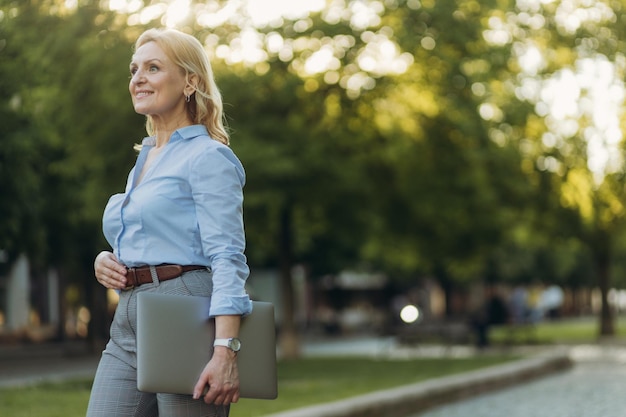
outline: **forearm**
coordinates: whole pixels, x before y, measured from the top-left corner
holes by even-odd
[[[215,317],[215,338],[225,339],[230,338],[234,338],[238,337],[241,320],[241,315],[221,315]]]
[[[223,315],[215,317],[215,339],[224,339],[237,338],[239,334],[239,331],[241,316],[237,315]],[[237,353],[230,348],[225,346],[214,346],[214,351],[213,358],[221,358],[228,359],[232,361],[235,360]]]

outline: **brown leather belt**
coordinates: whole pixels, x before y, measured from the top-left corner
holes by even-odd
[[[206,266],[194,265],[186,265],[186,266],[171,264],[163,264],[161,265],[155,266],[156,273],[159,281],[165,281],[176,278],[182,275],[183,273],[195,270],[206,269]],[[152,276],[150,270],[150,266],[142,266],[144,267],[127,268],[127,283],[125,289],[129,289],[144,284],[153,282]]]

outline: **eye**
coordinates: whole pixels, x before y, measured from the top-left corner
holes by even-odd
[[[130,69],[130,73],[131,77],[133,75],[137,72],[137,68],[135,67],[131,67]]]
[[[158,71],[159,70],[158,66],[154,65],[152,65],[149,67],[149,71],[153,73]]]

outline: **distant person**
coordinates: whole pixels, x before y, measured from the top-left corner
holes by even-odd
[[[322,304],[317,310],[317,319],[319,323],[320,323],[325,334],[332,335],[336,335],[342,332],[338,321],[337,312],[333,308],[326,304]]]
[[[509,322],[510,314],[506,303],[500,294],[493,288],[488,288],[485,302],[472,316],[471,324],[476,335],[476,346],[482,349],[490,345],[489,336],[489,330],[491,326],[505,324]]]
[[[541,299],[540,303],[542,310],[546,316],[550,319],[555,319],[560,317],[560,311],[564,301],[564,294],[562,289],[557,285],[550,285],[545,289],[541,295]]]
[[[529,324],[535,324],[541,321],[542,317],[543,319],[544,312],[542,308],[541,301],[543,290],[541,284],[535,284],[530,287],[527,298],[527,305],[529,310],[528,315],[529,315],[528,320]]]
[[[528,294],[525,288],[521,286],[516,286],[513,290],[510,299],[511,319],[513,324],[517,325],[526,324],[530,319],[530,310],[528,304]]]
[[[245,177],[242,165],[228,146],[229,138],[223,124],[222,103],[208,58],[200,42],[191,36],[174,30],[150,29],[138,38],[131,61],[129,90],[135,111],[146,116],[148,137],[144,139],[135,166],[130,172],[124,193],[111,196],[104,212],[103,231],[113,251],[103,251],[95,258],[95,277],[105,288],[118,290],[120,297],[110,332],[110,339],[102,355],[92,388],[87,417],[173,417],[228,416],[231,404],[239,400],[239,380],[236,360],[240,317],[251,312],[252,304],[244,288],[249,271],[244,254],[245,239],[242,214],[243,188]],[[202,370],[193,395],[138,392],[136,382],[136,319],[137,293],[154,292],[211,297],[210,315],[215,318],[216,338],[213,356]],[[178,358],[162,358],[163,361],[174,361]]]

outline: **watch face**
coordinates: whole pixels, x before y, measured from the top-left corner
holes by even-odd
[[[241,346],[241,344],[240,340],[236,338],[232,338],[230,341],[230,348],[234,351],[236,352],[240,350]]]

